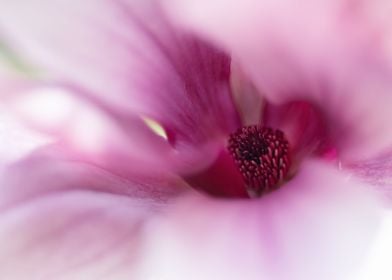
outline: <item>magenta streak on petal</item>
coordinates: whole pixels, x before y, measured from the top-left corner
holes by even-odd
[[[374,159],[346,166],[342,166],[343,170],[352,173],[360,178],[370,185],[375,186],[378,191],[380,192],[381,196],[385,198],[388,206],[392,206],[392,152],[389,150]]]
[[[233,129],[238,125],[238,117],[231,102],[228,86],[228,81],[230,73],[229,59],[222,54],[207,46],[204,46],[196,40],[185,34],[176,35],[176,32],[171,32],[172,36],[169,40],[172,40],[178,48],[171,50],[164,46],[147,28],[143,28],[144,33],[152,37],[154,42],[163,50],[168,58],[170,63],[183,82],[184,93],[179,93],[187,95],[191,102],[191,106],[188,111],[178,112],[176,119],[180,121],[180,126],[185,126],[186,130],[168,125],[168,129],[178,134],[175,138],[181,141],[181,138],[188,141],[199,143],[197,131],[204,132],[207,134],[212,134],[219,133],[219,128],[218,130],[211,127],[211,121],[217,120],[218,127],[223,128],[223,131],[227,133]],[[170,98],[178,104],[165,105],[175,107],[182,103],[174,93],[177,90],[174,88],[172,93],[174,96]],[[162,115],[157,114],[152,116],[166,125],[165,119],[162,119]],[[234,126],[232,124],[228,126],[233,116],[235,116]],[[183,58],[179,60],[174,59],[179,56]],[[197,116],[195,120],[193,114]],[[204,116],[207,121],[203,121]],[[134,16],[130,18],[137,19]],[[169,29],[170,25],[166,23]]]

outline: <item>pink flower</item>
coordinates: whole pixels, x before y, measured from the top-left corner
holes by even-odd
[[[8,279],[299,279],[347,279],[360,264],[378,226],[382,201],[374,193],[388,194],[391,162],[388,152],[392,138],[392,129],[389,124],[392,80],[389,75],[388,20],[381,17],[384,1],[293,1],[170,1],[162,3],[153,0],[127,1],[13,1],[2,3],[0,22],[2,38],[10,47],[43,72],[42,80],[35,80],[32,86],[55,85],[58,91],[35,91],[20,95],[21,86],[8,79],[3,101],[20,115],[37,100],[47,101],[54,97],[56,110],[48,117],[42,107],[26,120],[30,125],[57,137],[56,143],[39,149],[5,169],[2,174],[0,206],[1,274]],[[159,128],[165,132],[159,136],[151,127]],[[248,199],[248,193],[261,198]]]

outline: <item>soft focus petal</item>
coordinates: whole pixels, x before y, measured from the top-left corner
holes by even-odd
[[[153,222],[146,232],[148,237],[146,251],[150,255],[145,263],[140,279],[233,279],[306,280],[323,279],[327,280],[348,279],[348,274],[360,268],[362,260],[379,225],[379,209],[373,196],[362,186],[331,169],[316,162],[307,162],[294,179],[275,192],[258,200],[219,201],[210,199],[190,199],[177,206],[164,218],[160,218]]]
[[[9,45],[22,54],[34,64],[43,67],[53,78],[72,83],[84,91],[92,95],[114,111],[126,114],[130,112],[153,119],[162,125],[166,130],[171,142],[179,152],[206,145],[213,140],[221,141],[222,134],[226,134],[239,126],[238,117],[231,100],[229,89],[230,61],[228,57],[191,36],[174,29],[166,19],[157,1],[101,1],[93,0],[72,2],[63,0],[55,1],[40,1],[2,1],[2,12],[0,16],[2,35]],[[214,153],[208,152],[205,156],[215,157]]]
[[[244,279],[299,280],[347,279],[345,273],[358,267],[378,226],[379,216],[373,197],[358,185],[320,164],[312,162],[305,166],[296,178],[280,190],[259,200],[220,201],[198,197],[189,198],[163,212],[162,203],[158,200],[104,193],[91,190],[72,189],[47,193],[2,210],[0,218],[0,238],[3,244],[0,254],[2,275],[8,279],[46,279],[198,279]],[[80,186],[89,185],[90,181],[80,182]]]
[[[359,159],[376,154],[389,147],[392,141],[392,128],[389,122],[392,116],[392,112],[389,107],[392,102],[391,90],[392,86],[391,25],[390,14],[392,7],[390,2],[382,0],[373,1],[325,0],[278,1],[268,0],[224,1],[220,0],[206,1],[182,1],[172,0],[167,7],[179,22],[204,35],[233,53],[234,57],[254,82],[262,94],[271,102],[277,104],[293,101],[309,101],[325,114],[330,133],[340,150],[341,155],[349,159]]]
[[[111,169],[91,163],[88,158],[74,153],[59,146],[52,146],[39,149],[27,157],[7,167],[3,167],[1,171],[0,182],[0,209],[12,207],[16,203],[22,203],[33,198],[67,191],[87,190],[96,192],[109,193],[132,197],[134,199],[149,201],[155,201],[163,203],[185,191],[189,190],[188,186],[179,178],[173,175],[168,174],[163,171],[153,170],[141,170],[139,166],[140,162],[127,160],[130,169],[134,169],[133,173],[128,172],[119,173],[119,169],[115,170]]]
[[[76,92],[72,87],[40,87],[20,95],[13,93],[4,97],[3,101],[7,104],[6,109],[19,117],[27,126],[61,141],[63,146],[68,146],[89,158],[90,161],[106,165],[113,170],[135,169],[136,168],[123,162],[139,160],[138,167],[152,169],[157,168],[164,169],[177,168],[179,164],[183,167],[186,157],[171,146],[166,139],[153,132],[140,117],[129,114],[125,115],[120,112],[116,111],[90,96],[85,96],[81,99],[74,96],[78,94],[82,96],[83,92]],[[186,156],[194,155],[191,149]],[[194,161],[201,161],[195,155]]]
[[[159,210],[159,205],[137,199],[111,194],[77,190],[73,191],[51,193],[2,212],[0,219],[0,238],[2,242],[2,248],[0,254],[0,270],[2,278],[19,280],[58,279],[86,280],[107,279],[134,279],[135,263],[139,260],[142,253],[143,236],[141,230],[147,218]]]
[[[386,211],[383,216],[381,227],[372,246],[370,253],[367,257],[365,265],[361,269],[357,276],[352,280],[388,280],[392,278],[392,270],[390,265],[390,261],[392,258],[392,215],[391,211]]]
[[[158,170],[151,170],[148,174],[137,172],[131,176],[123,176],[89,163],[81,156],[57,147],[43,147],[24,159],[2,170],[0,178],[0,239],[3,245],[0,255],[0,274],[7,279],[132,279],[135,263],[140,259],[143,236],[140,231],[150,216],[158,213],[183,192],[189,190],[185,183],[176,177]],[[138,162],[127,162],[137,166]]]
[[[3,170],[0,177],[0,212],[0,238],[3,244],[0,256],[0,272],[3,277],[9,279],[108,279],[128,279],[133,276],[134,264],[140,257],[140,246],[143,240],[140,230],[148,217],[167,205],[170,200],[188,188],[179,178],[151,170],[148,174],[135,174],[131,177],[123,177],[86,162],[83,158],[57,147],[45,147],[37,151],[27,158]],[[136,161],[127,163],[138,165]]]
[[[27,129],[19,124],[17,120],[8,114],[0,107],[0,167],[21,158],[39,146],[47,144],[51,139],[34,131]]]

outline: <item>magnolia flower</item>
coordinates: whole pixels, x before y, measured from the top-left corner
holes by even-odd
[[[33,79],[20,81],[21,77],[2,78],[2,101],[29,125],[56,138],[56,142],[39,148],[26,157],[6,167],[2,174],[0,207],[1,275],[8,279],[325,279],[348,279],[359,266],[379,224],[380,210],[388,195],[390,159],[387,152],[392,139],[392,130],[389,124],[392,80],[389,74],[388,20],[381,17],[384,1],[267,1],[132,1],[81,1],[2,1],[0,19],[2,40],[16,53],[40,71]],[[38,90],[42,85],[53,90]]]

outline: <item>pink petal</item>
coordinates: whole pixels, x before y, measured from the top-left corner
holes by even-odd
[[[61,146],[66,146],[86,157],[92,162],[106,165],[113,170],[136,169],[130,165],[123,162],[139,160],[138,167],[146,166],[150,168],[173,168],[182,163],[178,158],[178,153],[167,140],[155,134],[139,117],[129,114],[125,116],[120,112],[114,111],[95,99],[88,101],[75,98],[76,93],[66,88],[53,87],[45,88],[41,88],[21,95],[15,94],[5,97],[6,108],[16,115],[31,128],[49,135],[54,139],[61,142]],[[201,158],[195,158],[196,162]],[[192,151],[187,151],[192,155]],[[181,154],[185,158],[185,153]]]
[[[0,209],[8,208],[14,205],[37,197],[69,191],[77,191],[84,190],[122,195],[136,199],[163,203],[185,191],[191,190],[181,179],[162,170],[142,170],[138,161],[127,160],[126,164],[130,166],[127,173],[118,168],[113,170],[113,165],[105,166],[92,161],[88,158],[59,146],[50,146],[41,148],[22,160],[2,169],[0,178],[1,182],[0,187],[1,196],[0,201]]]
[[[342,156],[351,160],[375,155],[391,145],[392,138],[392,128],[389,122],[392,116],[392,112],[389,107],[392,102],[391,53],[391,23],[389,13],[391,6],[388,1],[325,1],[321,0],[283,1],[256,0],[236,1],[181,1],[173,0],[168,3],[168,8],[178,22],[222,45],[231,52],[265,97],[274,104],[281,104],[292,101],[307,101],[313,103],[325,116],[331,136],[336,143]]]
[[[135,264],[142,254],[143,226],[147,218],[161,211],[177,196],[189,189],[179,178],[162,172],[151,170],[149,174],[136,173],[127,177],[112,173],[68,152],[48,147],[37,151],[29,157],[2,171],[0,179],[0,190],[1,194],[0,205],[0,239],[3,245],[0,254],[0,273],[4,279],[96,279],[109,277],[113,279],[128,279],[133,276]]]
[[[76,90],[88,96],[87,100],[96,99],[100,103],[126,118],[130,114],[151,118],[160,123],[166,130],[171,142],[180,154],[196,148],[202,148],[216,142],[222,142],[222,136],[238,127],[239,120],[231,99],[229,88],[230,60],[227,56],[193,37],[172,27],[165,17],[156,1],[98,1],[91,0],[82,2],[54,1],[15,1],[3,3],[0,18],[3,38],[35,65],[47,70],[50,78],[57,79],[64,83],[73,85]],[[126,120],[118,120],[124,126],[128,125]]]
[[[149,255],[142,270],[141,279],[243,279],[251,280],[261,279],[280,280],[349,279],[349,274],[360,268],[362,259],[366,254],[380,221],[379,209],[373,195],[352,180],[317,162],[310,161],[305,164],[298,175],[279,190],[258,200],[215,200],[202,198],[185,200],[174,208],[166,218],[157,219],[147,230],[149,237],[146,250]]]
[[[135,266],[143,253],[143,236],[142,229],[147,218],[159,210],[159,205],[155,205],[127,197],[116,195],[87,191],[76,190],[64,192],[55,192],[2,212],[0,219],[0,239],[2,243],[2,249],[0,253],[0,271],[3,279],[134,279]]]
[[[280,190],[259,200],[216,200],[199,197],[191,197],[165,210],[161,202],[143,197],[131,197],[94,191],[71,188],[61,191],[49,192],[2,210],[0,217],[0,239],[3,245],[0,253],[1,275],[8,279],[25,279],[27,274],[30,279],[179,279],[234,279],[308,280],[319,279],[348,279],[346,273],[357,268],[379,224],[379,212],[373,196],[358,185],[317,162],[309,162],[293,180]],[[79,181],[79,186],[90,185],[89,181]],[[25,188],[29,187],[30,177],[26,177]],[[94,181],[102,177],[89,176]]]

